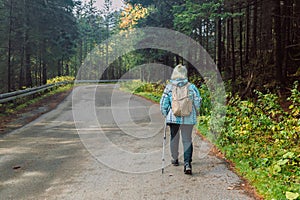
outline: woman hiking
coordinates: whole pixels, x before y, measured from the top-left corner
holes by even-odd
[[[166,122],[170,129],[170,145],[171,155],[172,159],[171,162],[174,166],[178,166],[179,164],[178,158],[179,154],[178,150],[179,144],[179,131],[181,135],[184,151],[184,173],[192,175],[192,164],[191,166],[193,152],[192,135],[192,131],[194,126],[197,122],[197,118],[198,108],[200,107],[201,99],[200,94],[196,86],[188,82],[187,71],[186,67],[182,65],[177,65],[174,69],[172,73],[170,82],[165,88],[162,96],[160,102],[160,108],[162,115],[166,118]]]

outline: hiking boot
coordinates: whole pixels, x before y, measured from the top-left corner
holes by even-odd
[[[173,166],[179,166],[179,162],[178,159],[173,159],[171,162]]]
[[[185,163],[184,168],[184,173],[190,175],[192,175],[192,167],[190,163]]]

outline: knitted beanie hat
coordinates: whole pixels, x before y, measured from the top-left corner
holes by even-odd
[[[180,64],[178,65],[174,68],[172,75],[171,74],[171,78],[172,80],[181,79],[186,79],[187,77],[187,71],[186,67]]]

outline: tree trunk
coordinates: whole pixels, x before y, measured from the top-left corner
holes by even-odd
[[[252,35],[252,58],[256,59],[257,55],[257,30],[258,14],[258,9],[257,0],[254,0],[253,3],[253,23],[252,28],[253,26],[252,32],[253,30]]]
[[[61,66],[60,64],[61,70],[61,75],[64,76],[65,76],[64,62],[64,56],[62,56],[61,61]]]
[[[222,22],[221,18],[218,18],[217,21],[217,48],[216,46],[217,52],[217,56],[215,57],[217,57],[216,61],[218,68],[221,73],[222,69],[222,65],[221,67],[222,63]],[[221,8],[219,8],[218,11],[219,15],[221,12]]]
[[[34,85],[37,86],[38,86],[38,81],[39,83],[38,79],[38,75],[39,63],[38,65],[39,58],[37,53],[36,58],[36,62],[34,66],[35,66],[34,75]]]
[[[40,53],[39,58],[39,71],[38,69],[39,73],[39,85],[42,85],[42,75],[43,77],[42,70],[42,50],[41,50],[43,47],[40,48],[40,52],[39,55]]]
[[[106,49],[105,47],[106,51],[106,57],[105,68],[106,66],[105,75],[104,73],[105,77],[104,79],[108,79],[108,74],[109,76],[108,72],[109,66],[108,67],[109,61],[109,43],[106,41]],[[109,23],[107,20],[106,27],[106,37],[107,35],[106,40],[109,40],[108,39],[109,37]]]
[[[244,74],[243,65],[243,23],[242,16],[240,16],[239,19],[239,50],[240,56],[239,54],[240,60],[240,72],[242,78]],[[242,11],[241,9],[242,5],[241,3],[240,6],[239,12],[241,13]]]
[[[77,76],[78,71],[83,62],[83,42],[81,38],[80,40],[79,49],[80,47],[79,52],[79,60],[78,67],[76,67],[75,75]]]
[[[203,20],[201,19],[199,19],[199,34],[198,38],[199,37],[198,39],[200,44],[203,48],[201,48],[199,49],[200,61],[199,66],[203,67],[204,65],[204,61],[205,61],[204,59],[205,55],[204,57],[203,47],[204,49],[203,33],[204,35],[202,28],[203,30],[204,23],[203,25]]]
[[[274,61],[275,59],[275,66],[276,78],[277,82],[281,84],[283,83],[282,68],[282,58],[283,56],[281,42],[282,44],[281,31],[281,19],[280,4],[280,0],[274,0],[274,8],[273,12],[274,24],[274,36],[275,50],[274,48],[275,55]]]
[[[45,60],[42,65],[42,72],[43,76],[42,77],[42,82],[44,84],[42,85],[47,84],[47,66],[45,62]]]
[[[248,64],[249,62],[249,51],[250,47],[249,49],[250,43],[250,31],[251,33],[250,26],[251,23],[250,18],[250,0],[248,0],[247,4],[246,13],[246,32],[245,41],[246,39],[245,44],[245,64]]]
[[[209,52],[209,19],[207,19],[206,22],[206,51]]]
[[[227,42],[226,47],[226,62],[227,60],[226,64],[227,68],[231,65],[230,60],[231,62],[231,58],[230,55],[231,57],[230,50],[231,46],[230,33],[230,19],[227,19],[226,24],[226,38]]]
[[[203,31],[202,28],[203,30],[203,25],[202,21],[204,20],[200,19],[199,20],[199,41],[200,45],[204,46],[203,45]]]
[[[57,76],[61,76],[62,75],[61,66],[61,60],[58,60],[57,63]]]
[[[24,59],[25,59],[24,63],[25,67],[25,86],[28,87],[32,87],[31,67],[31,57],[29,41],[29,29],[28,27],[29,23],[29,19],[27,5],[27,1],[25,0],[23,0],[23,13],[24,17],[23,28],[23,38],[24,36],[23,47]]]
[[[176,55],[175,57],[176,63],[176,65],[180,64],[180,59],[179,55]]]
[[[32,83],[31,68],[31,56],[29,42],[29,35],[28,31],[29,31],[27,27],[29,22],[28,23],[28,18],[26,15],[25,24],[24,42],[24,47],[25,65],[25,85],[27,88],[32,87]]]
[[[24,62],[25,48],[23,43],[22,50],[20,57],[20,63],[21,67],[19,77],[19,89],[23,89],[22,88],[25,84],[24,85],[25,79],[25,69]]]
[[[27,42],[25,43],[27,43],[25,49],[25,61],[26,77],[26,87],[32,87],[32,83],[31,68],[31,55],[29,51],[29,46]],[[28,36],[26,37],[27,39],[28,42]]]
[[[285,16],[283,20],[283,24],[282,33],[284,39],[283,46],[283,52],[284,56],[283,61],[283,79],[286,80],[287,78],[287,74],[288,68],[287,70],[288,64],[288,48],[285,47],[287,47],[291,44],[290,41],[291,23],[291,19],[292,9],[291,9],[293,5],[291,1],[292,0],[286,0],[285,4],[283,6],[283,16]]]
[[[123,69],[122,64],[122,57],[119,57],[118,60],[118,72],[117,79],[119,79],[123,76],[122,71],[122,67]]]
[[[235,48],[234,31],[234,19],[232,18],[231,17],[230,21],[231,41],[231,51],[232,67],[232,83],[233,93],[235,93],[235,89],[236,77],[236,71],[235,66],[236,68],[235,64],[236,66],[235,59]]]
[[[262,27],[263,23],[263,2],[261,1],[260,0],[259,5],[260,9],[259,10],[258,18],[259,22],[258,21],[259,25],[259,33],[258,35],[259,39],[258,39],[259,41],[258,54],[261,55],[263,48],[263,39],[262,35],[263,31],[262,32],[263,26]],[[264,57],[263,59],[265,59]]]
[[[11,90],[11,75],[12,77],[11,70],[11,56],[12,44],[11,46],[12,41],[10,40],[12,40],[11,36],[12,32],[12,16],[13,4],[12,0],[10,2],[9,20],[9,24],[8,39],[8,44],[7,61],[7,91],[10,92]]]
[[[272,39],[272,34],[273,36],[272,29],[272,13],[270,13],[270,8],[273,8],[273,2],[262,1],[261,4],[261,25],[262,29],[261,38],[260,44],[261,42],[261,50],[267,52],[272,49],[273,42]]]

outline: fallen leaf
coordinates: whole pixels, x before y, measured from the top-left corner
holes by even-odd
[[[286,194],[286,198],[289,200],[294,200],[298,198],[299,197],[299,193],[288,192],[287,190]]]
[[[234,188],[235,187],[231,186],[226,189],[228,190],[233,190]]]

